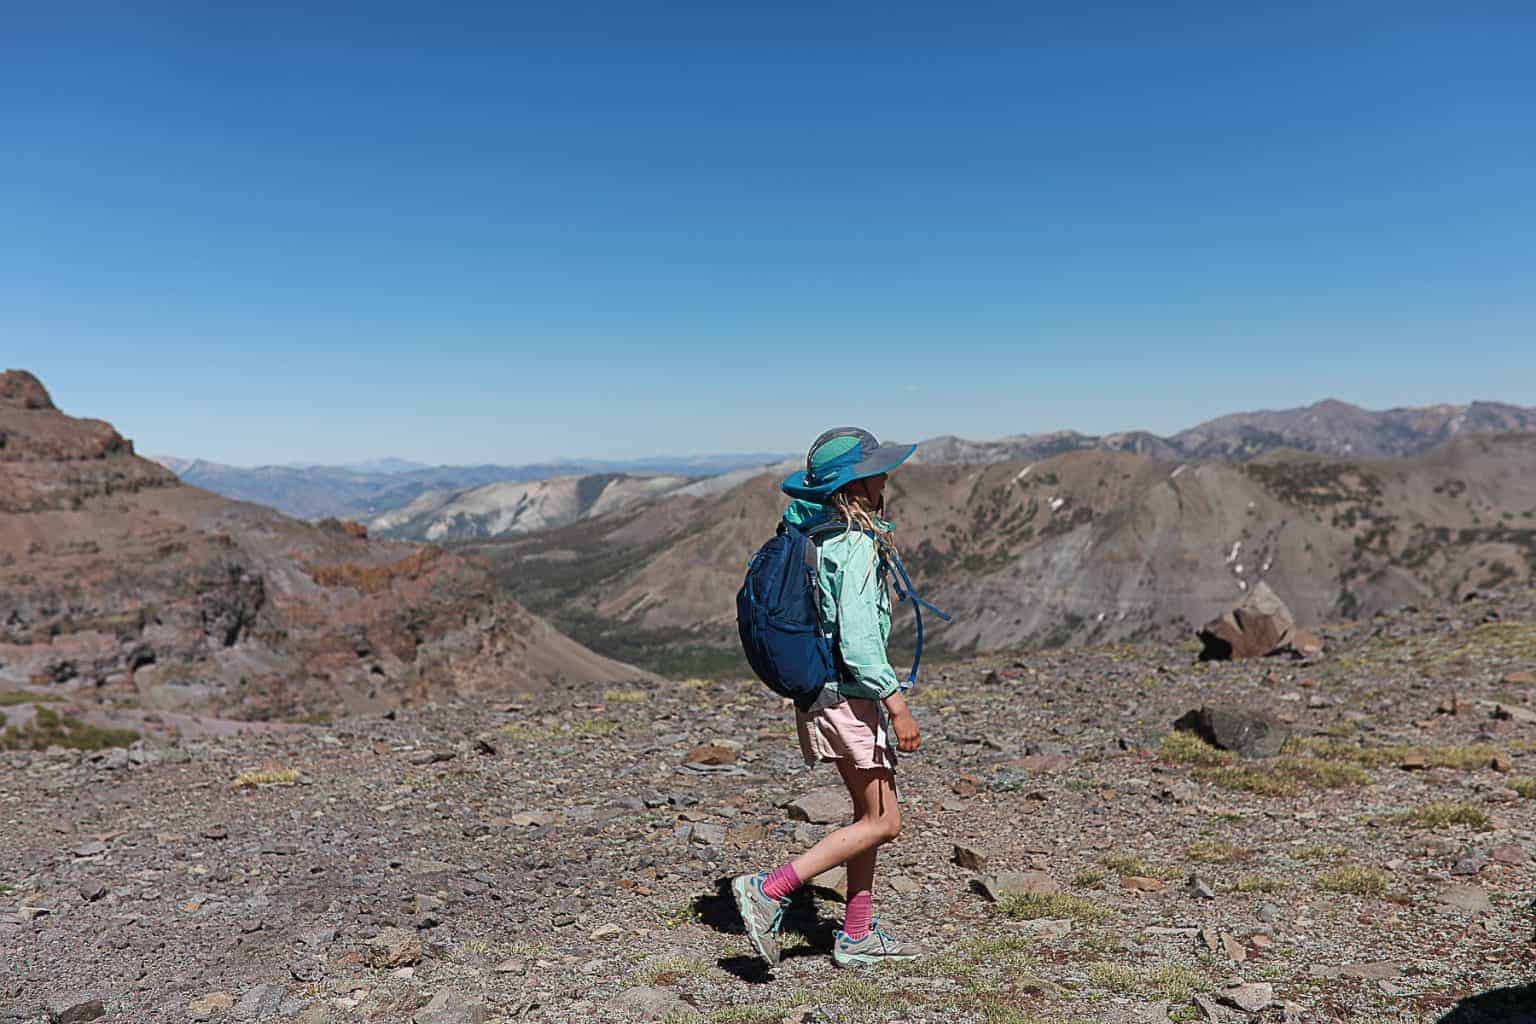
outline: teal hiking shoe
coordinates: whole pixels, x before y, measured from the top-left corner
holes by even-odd
[[[840,930],[836,933],[833,952],[833,961],[836,966],[848,968],[869,967],[884,962],[905,962],[915,960],[924,953],[916,944],[899,940],[885,931],[875,921],[869,934],[856,941]]]
[[[744,875],[734,878],[731,886],[747,937],[755,952],[771,967],[779,962],[781,955],[778,933],[789,900],[775,900],[764,893],[763,886],[768,874],[762,873],[755,875]]]

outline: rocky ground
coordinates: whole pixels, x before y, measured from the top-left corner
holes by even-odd
[[[770,973],[751,958],[724,886],[734,872],[771,867],[830,827],[816,801],[786,806],[836,779],[831,769],[801,766],[788,713],[757,684],[692,681],[420,707],[377,716],[200,739],[153,738],[130,750],[0,752],[0,1021],[482,1021],[515,1020],[1150,1022],[1199,1020],[1507,1022],[1536,1015],[1531,894],[1536,868],[1536,591],[1323,629],[1329,652],[1314,661],[1195,662],[1195,642],[1032,653],[936,668],[915,698],[925,746],[901,763],[904,834],[881,855],[876,912],[898,934],[927,942],[934,954],[910,966],[860,974],[834,970],[827,955],[841,909],[830,896],[805,895],[792,912],[786,960]],[[1277,757],[1246,762],[1169,728],[1176,717],[1201,706],[1269,709],[1293,734]]]

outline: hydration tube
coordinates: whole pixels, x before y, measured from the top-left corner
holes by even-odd
[[[911,599],[916,621],[916,641],[913,665],[906,684],[902,689],[907,689],[916,684],[924,642],[924,628],[922,611],[925,607],[944,622],[952,621],[952,617],[942,611],[916,594],[910,579],[899,558],[891,555],[890,560],[899,580],[894,582],[898,600]]]

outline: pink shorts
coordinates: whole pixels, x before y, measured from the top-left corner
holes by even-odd
[[[867,699],[849,698],[838,704],[808,713],[796,711],[797,731],[804,759],[807,765],[850,758],[857,768],[887,767],[894,771],[896,764],[896,748],[887,726],[884,712],[880,702]]]

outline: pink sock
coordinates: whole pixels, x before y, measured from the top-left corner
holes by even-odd
[[[872,892],[867,890],[853,894],[847,902],[843,930],[850,939],[857,940],[867,936],[871,930],[872,914]]]
[[[771,873],[764,883],[763,890],[766,895],[773,899],[782,899],[790,895],[803,885],[791,862],[787,862]]]

